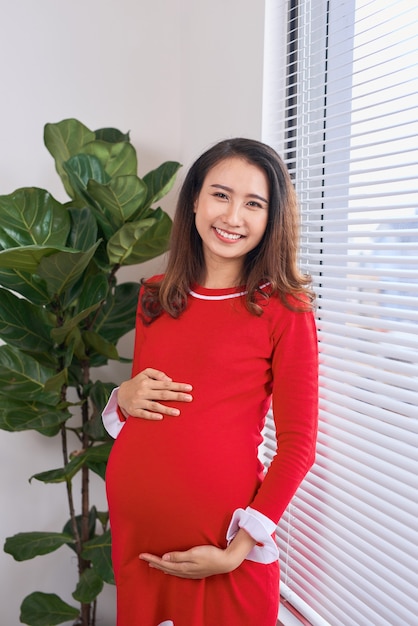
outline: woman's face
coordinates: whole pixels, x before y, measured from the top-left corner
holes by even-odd
[[[269,206],[269,188],[267,176],[262,169],[238,157],[231,157],[220,162],[207,173],[194,207],[196,228],[202,240],[204,256],[206,264],[235,264],[238,272],[242,269],[246,255],[260,243],[267,226]]]

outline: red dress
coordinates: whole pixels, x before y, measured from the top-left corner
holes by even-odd
[[[211,290],[199,287],[191,292],[186,310],[177,320],[165,314],[146,327],[138,317],[134,352],[133,375],[148,367],[163,371],[174,380],[193,385],[193,402],[177,404],[182,414],[157,421],[129,418],[115,442],[109,459],[106,479],[112,534],[112,555],[117,587],[118,626],[157,626],[165,621],[176,626],[275,626],[278,609],[278,562],[264,564],[246,560],[233,572],[197,580],[177,578],[151,568],[137,557],[142,551],[158,555],[169,551],[186,550],[204,543],[226,548],[226,532],[234,511],[249,505],[277,523],[314,459],[317,418],[317,343],[313,313],[296,313],[283,306],[277,297],[259,301],[264,311],[260,318],[246,311],[243,295],[236,289]],[[279,450],[266,476],[257,454],[264,421],[272,396]]]

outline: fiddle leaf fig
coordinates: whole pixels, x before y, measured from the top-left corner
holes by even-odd
[[[109,341],[116,343],[124,334],[133,329],[135,325],[136,311],[138,302],[139,284],[127,282],[116,286],[114,293],[109,295],[99,313],[97,317],[97,327],[101,335]]]
[[[104,356],[110,359],[118,360],[119,356],[116,348],[113,343],[110,342],[105,339],[99,334],[92,331],[84,331],[82,334],[82,338],[85,346],[90,350],[96,353]]]
[[[23,188],[5,196],[0,196],[0,245],[2,249],[14,248],[20,246],[31,246],[35,245],[57,247],[64,246],[70,230],[70,220],[67,210],[46,191],[36,188]]]
[[[85,455],[81,454],[76,456],[69,461],[65,467],[59,468],[38,473],[33,475],[30,479],[30,482],[33,478],[39,481],[46,483],[57,483],[69,481],[78,473],[86,461]]]
[[[64,408],[60,409],[43,404],[39,402],[31,401],[26,401],[6,396],[1,396],[0,409],[0,428],[10,432],[17,432],[21,431],[34,430],[45,436],[52,437],[58,434],[63,423],[71,417],[69,411]]]
[[[128,142],[130,138],[129,133],[123,133],[119,130],[114,128],[102,128],[95,131],[95,139],[105,141],[111,143]]]
[[[96,570],[101,576],[104,581],[109,583],[114,584],[114,579],[111,561],[111,540],[110,531],[108,530],[101,535],[96,537],[93,539],[85,542],[84,547],[83,556],[92,562]]]
[[[130,362],[118,353],[118,340],[135,327],[140,281],[118,283],[117,277],[120,266],[141,263],[166,252],[169,244],[171,220],[167,213],[153,205],[172,188],[180,164],[169,160],[142,177],[138,176],[136,151],[127,134],[111,127],[92,131],[75,118],[44,126],[44,139],[69,198],[68,202],[60,203],[47,191],[29,186],[0,197],[0,343],[0,407],[0,429],[12,433],[31,430],[38,436],[42,435],[56,441],[62,456],[61,464],[54,458],[52,469],[47,466],[29,479],[52,485],[65,485],[68,509],[64,514],[65,525],[62,533],[43,529],[32,532],[19,532],[6,540],[5,551],[20,561],[47,554],[66,544],[74,554],[68,565],[76,564],[78,579],[73,598],[83,606],[77,609],[65,603],[55,594],[36,592],[25,598],[21,606],[21,622],[34,626],[47,626],[75,620],[79,626],[95,626],[95,602],[105,583],[113,584],[109,514],[90,505],[90,473],[104,479],[108,457],[113,443],[103,426],[101,414],[115,384],[100,381],[100,367],[112,360]],[[76,477],[77,489],[72,488]]]
[[[69,290],[81,276],[88,265],[100,243],[100,240],[86,252],[79,252],[74,250],[68,249],[57,252],[55,254],[43,257],[40,262],[37,271],[40,277],[44,279],[47,285],[48,291],[51,296],[59,295],[65,290]]]
[[[57,171],[62,181],[66,191],[71,198],[75,197],[74,191],[69,181],[68,176],[64,169],[63,165],[72,156],[80,153],[85,144],[95,140],[95,133],[89,129],[76,119],[68,119],[54,124],[46,124],[44,131],[44,142],[48,150],[54,158]]]
[[[153,213],[153,216],[139,221],[126,223],[109,241],[107,245],[107,249],[110,261],[122,265],[128,265],[141,263],[146,261],[165,252],[168,248],[172,222],[169,216],[160,209],[156,209]]]
[[[102,576],[96,572],[95,568],[89,568],[84,571],[80,577],[79,581],[75,590],[73,593],[73,598],[81,603],[92,603],[102,590],[104,585],[104,582]]]
[[[48,405],[56,405],[59,399],[59,395],[56,390],[46,391],[46,382],[53,376],[54,371],[42,366],[33,358],[8,345],[4,345],[0,347],[0,395],[6,395],[11,394],[22,400],[35,400]]]
[[[162,164],[157,168],[146,174],[143,178],[143,180],[146,185],[148,190],[147,199],[145,206],[147,208],[158,201],[170,191],[174,184],[178,170],[180,167],[180,163],[168,161]]]
[[[17,274],[25,273],[36,274],[40,264],[43,259],[61,252],[71,254],[75,252],[64,247],[56,247],[32,245],[23,247],[16,247],[7,249],[0,251],[0,268],[10,269],[14,269]]]
[[[95,155],[79,154],[72,157],[67,161],[63,163],[64,170],[67,175],[75,194],[75,198],[90,205],[93,201],[87,192],[87,185],[90,180],[95,180],[100,183],[104,184],[109,181],[109,177],[105,171],[99,159]]]
[[[45,281],[39,277],[29,272],[2,266],[2,260],[0,256],[0,285],[20,294],[35,304],[42,306],[48,304],[50,299]],[[13,253],[13,257],[17,258],[17,254]]]
[[[128,176],[118,176],[105,185],[103,185],[94,180],[90,180],[88,186],[88,192],[101,208],[111,226],[113,226],[112,233],[119,228],[137,212],[138,208],[142,206],[147,196],[147,188],[145,183],[135,175]]]
[[[92,212],[91,208],[87,207],[79,208],[68,206],[68,212],[71,217],[72,225],[67,246],[82,251],[86,251],[92,247],[96,243],[98,236],[97,222]]]
[[[62,546],[73,542],[73,537],[67,534],[50,532],[27,532],[25,533],[19,533],[6,539],[4,551],[12,555],[15,560],[20,561],[31,559],[35,557],[53,552]]]
[[[101,140],[97,140],[84,145],[82,153],[88,155],[92,155],[98,159],[107,175],[113,179],[120,176],[131,175],[136,175],[138,166],[137,161],[136,152],[133,146],[129,143],[124,141],[115,143]]]
[[[8,344],[26,352],[38,352],[49,351],[53,345],[51,334],[53,327],[54,317],[44,309],[37,306],[26,300],[17,297],[10,291],[0,288],[0,338]]]
[[[34,592],[25,598],[21,606],[20,621],[24,624],[31,626],[54,626],[61,623],[75,620],[79,615],[79,610],[69,605],[63,601],[55,594],[48,594],[40,592]]]

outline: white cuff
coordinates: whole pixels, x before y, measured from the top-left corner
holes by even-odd
[[[115,387],[112,391],[108,401],[102,413],[102,418],[103,424],[106,430],[110,436],[116,439],[119,434],[125,423],[125,422],[120,420],[118,409],[118,391],[119,387]]]
[[[241,508],[234,511],[227,533],[227,538],[228,546],[237,533],[239,528],[242,528],[255,540],[262,545],[254,546],[245,559],[256,562],[266,564],[272,563],[278,559],[279,555],[277,546],[272,536],[276,528],[276,524],[266,516],[248,506],[245,510]]]

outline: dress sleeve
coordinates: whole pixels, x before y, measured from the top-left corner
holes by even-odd
[[[257,543],[249,553],[245,559],[259,563],[268,564],[278,560],[279,555],[277,546],[273,537],[277,524],[256,510],[248,506],[245,510],[241,508],[234,511],[226,536],[228,546],[234,538],[240,528],[244,529]]]
[[[273,333],[273,348],[272,363],[273,389],[272,406],[276,430],[277,452],[255,497],[250,506],[277,524],[300,484],[314,462],[317,431],[318,411],[318,348],[315,321],[313,312],[294,312],[287,309],[283,316],[284,322],[278,323]]]
[[[110,436],[116,439],[123,427],[126,421],[126,419],[121,412],[118,405],[118,391],[119,387],[115,387],[112,391],[108,401],[102,413],[102,419],[104,427]]]

